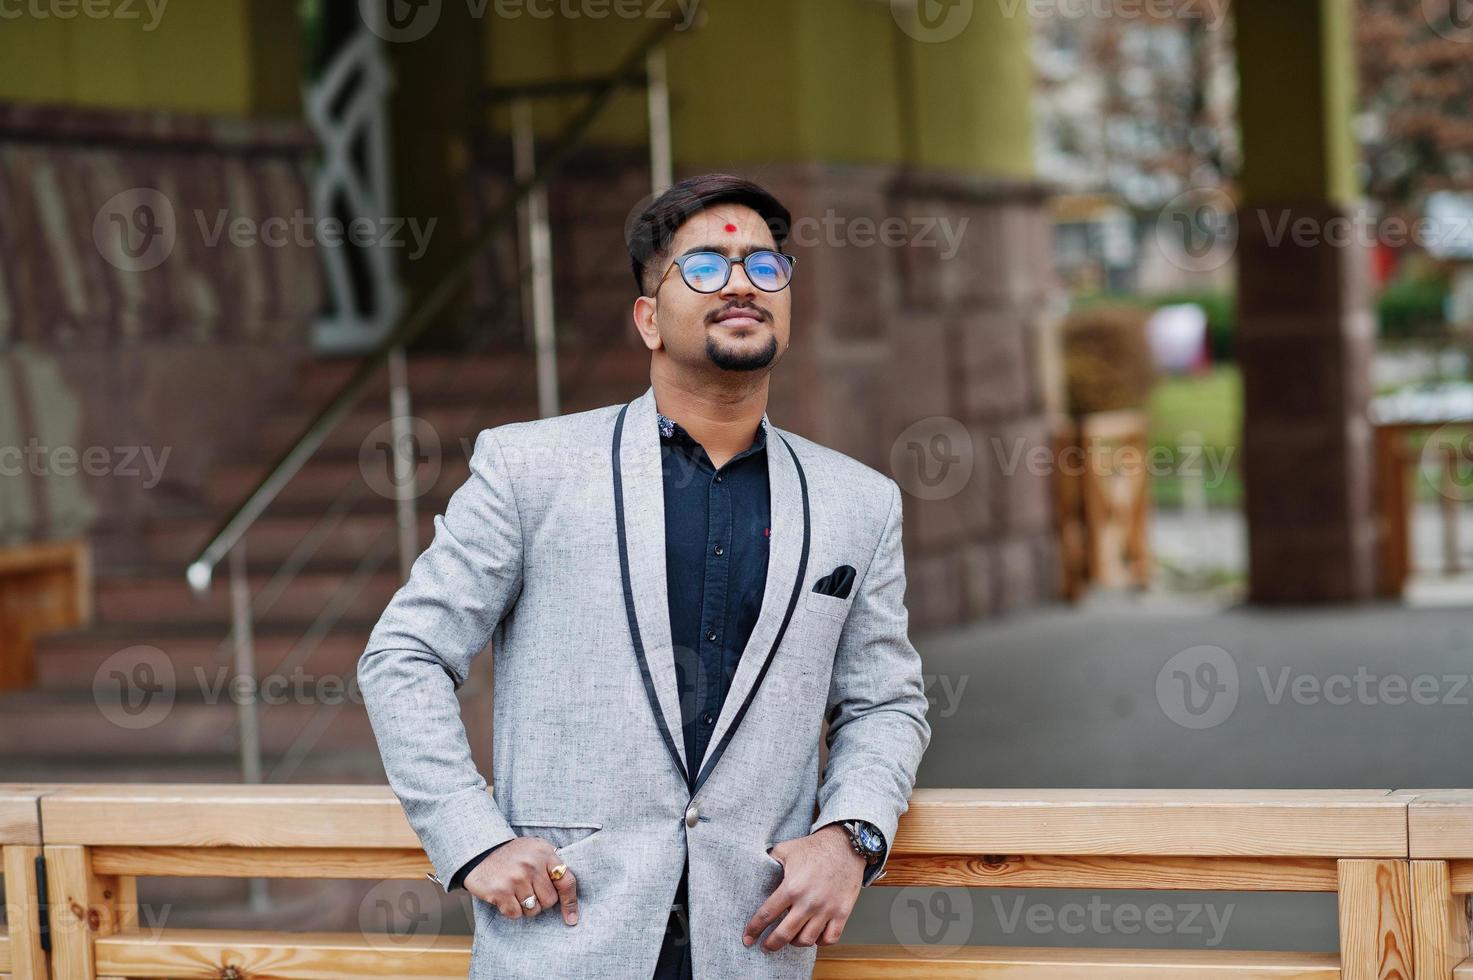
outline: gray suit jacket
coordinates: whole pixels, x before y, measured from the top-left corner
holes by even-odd
[[[476,441],[469,478],[435,520],[435,536],[375,627],[356,672],[389,780],[442,883],[474,855],[516,836],[541,836],[558,846],[579,883],[580,922],[569,928],[556,910],[512,920],[474,898],[473,978],[605,977],[645,979],[653,973],[678,881],[688,855],[692,955],[697,979],[810,977],[818,948],[789,946],[773,954],[741,945],[742,928],[783,877],[768,848],[836,820],[868,819],[892,842],[930,736],[919,654],[907,638],[900,487],[887,476],[838,452],[769,425],[770,558],[762,607],[712,735],[694,795],[689,794],[667,602],[661,458],[653,387],[628,404],[484,430]],[[472,761],[456,693],[490,639],[494,670],[494,798]],[[855,566],[855,585],[845,599],[812,591],[815,583],[842,563]],[[820,787],[820,734],[827,715],[829,755]],[[883,863],[865,872],[866,885],[883,871]]]

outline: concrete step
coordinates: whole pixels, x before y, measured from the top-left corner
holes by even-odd
[[[469,404],[411,405],[412,429],[420,446],[430,451],[467,456],[480,430],[536,417],[535,407]],[[319,450],[320,454],[358,458],[362,451],[387,460],[387,448],[392,437],[389,406],[385,403],[361,405],[350,412],[330,431]],[[274,413],[262,422],[258,446],[266,449],[282,450],[293,445],[313,416],[309,411]]]
[[[394,487],[386,460],[371,459],[363,463],[356,455],[351,458],[319,456],[308,462],[281,491],[266,513],[277,514],[319,515],[347,494],[360,501],[378,500],[391,504],[394,498]],[[442,507],[449,497],[469,476],[469,462],[458,444],[453,444],[416,467],[416,499],[426,509]],[[207,503],[225,513],[237,506],[252,492],[269,470],[270,463],[243,462],[226,464],[213,469],[207,481]]]
[[[326,520],[323,514],[280,514],[267,512],[245,534],[245,547],[251,563],[277,567],[296,551],[309,535],[317,535],[310,552],[312,563],[339,563],[359,558],[386,540],[395,538],[396,526],[392,503],[373,493],[361,502],[360,509],[345,514],[335,520]],[[181,515],[156,521],[146,530],[147,557],[152,562],[185,568],[219,528],[221,517]],[[417,507],[418,538],[421,551],[432,540],[435,511]]]
[[[519,402],[536,409],[536,355],[521,351],[512,353],[480,354],[426,352],[412,354],[407,364],[411,402],[472,398],[479,404]],[[627,346],[573,347],[558,350],[559,391],[591,408],[634,398],[649,386],[650,354],[634,339],[632,332]],[[355,358],[312,363],[303,369],[295,392],[298,400],[303,406],[319,407],[355,373],[361,362]],[[380,368],[366,387],[363,398],[388,397],[388,372]],[[583,409],[564,407],[564,412]],[[590,397],[603,399],[589,402]]]
[[[171,755],[218,760],[238,752],[238,708],[227,685],[203,694],[184,682],[173,687],[147,675],[127,675],[95,692],[24,691],[0,695],[0,744],[9,755],[78,757],[95,753],[110,760]],[[355,685],[316,686],[310,682],[269,695],[275,703],[257,703],[262,751],[272,755],[305,750],[312,752],[367,752],[377,746]]]
[[[366,554],[363,571],[311,568],[299,572],[269,594],[265,591],[274,575],[263,571],[248,573],[247,578],[258,623],[312,621],[325,610],[334,609],[339,618],[375,621],[400,585],[392,538],[387,540],[381,554]],[[189,589],[181,569],[164,568],[128,573],[115,572],[97,581],[95,607],[97,625],[177,623],[219,623],[221,637],[226,633],[230,619],[230,596],[227,576],[222,569],[209,593],[199,598]]]
[[[41,636],[36,642],[37,687],[49,690],[91,690],[103,675],[125,660],[127,670],[139,656],[151,656],[177,679],[187,678],[197,686],[210,683],[219,671],[233,669],[234,647],[228,631],[206,623],[186,628],[164,628],[150,623],[131,626],[102,628]],[[308,635],[309,623],[257,630],[253,642],[258,676],[307,674],[353,677],[371,631],[371,623],[343,623],[319,637]]]

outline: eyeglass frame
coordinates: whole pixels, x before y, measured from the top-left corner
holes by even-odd
[[[748,280],[756,289],[773,295],[791,287],[792,273],[796,266],[797,257],[773,248],[758,248],[738,258],[730,258],[720,252],[709,249],[701,249],[678,256],[671,263],[651,294],[653,297],[668,277],[670,269],[678,266],[681,270],[681,281],[694,292],[704,295],[712,295],[719,292],[729,284],[734,266],[741,264],[746,274],[745,260],[759,253],[769,253],[777,255],[787,260],[790,266],[788,280],[780,288],[771,290],[760,286],[747,275]],[[714,255],[726,262],[726,274],[721,284],[713,289],[704,291],[692,286],[686,278],[682,262],[699,255]]]

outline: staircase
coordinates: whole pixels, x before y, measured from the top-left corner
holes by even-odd
[[[96,569],[95,623],[88,629],[42,637],[37,641],[38,683],[32,690],[0,695],[0,781],[240,782],[236,700],[232,699],[231,581],[223,565],[208,596],[192,595],[183,574],[188,562],[355,367],[352,361],[314,363],[303,371],[294,399],[260,420],[259,444],[249,458],[223,462],[211,473],[205,500],[154,520],[146,530],[146,546],[132,562]],[[259,706],[264,778],[269,782],[378,782],[384,779],[367,716],[356,697],[356,664],[377,617],[400,584],[393,500],[383,491],[388,458],[374,447],[388,420],[387,382],[381,376],[245,537],[258,676],[277,678]],[[412,414],[428,423],[439,442],[438,455],[430,445],[420,465],[423,494],[416,499],[421,551],[433,537],[432,519],[468,476],[468,458],[479,430],[536,416],[535,366],[530,354],[410,356]],[[623,347],[560,354],[561,411],[569,413],[629,400],[648,386],[648,351]]]

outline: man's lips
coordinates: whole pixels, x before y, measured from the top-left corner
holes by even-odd
[[[749,327],[758,325],[762,322],[763,316],[760,312],[750,309],[731,309],[723,312],[716,317],[714,322],[720,324],[733,327]]]

